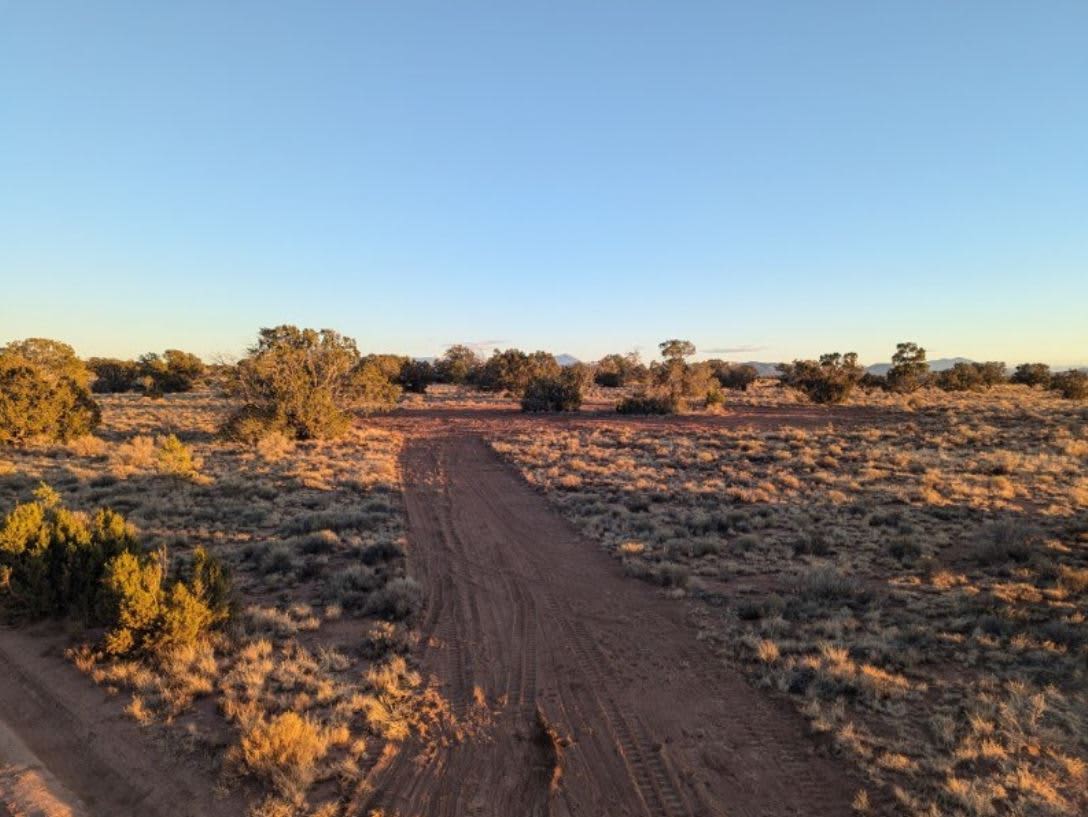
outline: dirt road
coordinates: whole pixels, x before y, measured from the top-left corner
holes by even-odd
[[[642,583],[623,577],[616,562],[583,538],[471,431],[418,422],[403,456],[411,570],[426,589],[424,669],[436,678],[463,718],[481,725],[470,736],[445,743],[410,743],[398,752],[387,752],[374,768],[355,805],[410,817],[450,817],[466,815],[639,815],[655,817],[690,815],[847,815],[857,784],[840,766],[815,754],[798,716],[748,686],[696,642],[680,605]]]
[[[78,798],[59,781],[51,773],[12,730],[0,720],[0,814],[4,817],[87,817],[86,809]]]
[[[213,792],[214,773],[173,752],[153,739],[130,719],[104,693],[60,655],[64,635],[0,628],[0,733],[11,733],[8,775],[0,775],[0,815],[4,803],[17,814],[57,817],[89,813],[99,817],[232,817],[245,811],[240,798],[216,799]],[[0,739],[0,752],[7,745]]]

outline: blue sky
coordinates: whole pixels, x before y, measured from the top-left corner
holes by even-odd
[[[549,349],[588,358],[638,347],[650,356],[659,340],[677,335],[731,359],[776,360],[853,348],[867,361],[886,360],[897,340],[916,340],[938,356],[1088,363],[1088,2],[723,2],[241,2],[130,3],[0,0],[0,341],[34,335],[67,339],[83,354],[129,355],[174,346],[204,354],[241,352],[260,326],[287,322],[340,329],[369,350],[431,355],[453,342]]]

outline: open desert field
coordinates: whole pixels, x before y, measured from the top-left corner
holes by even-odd
[[[142,659],[113,658],[96,647],[97,633],[49,622],[0,630],[0,718],[30,760],[6,759],[13,780],[77,814],[204,815],[673,815],[1078,815],[1087,807],[1085,594],[1088,586],[1088,410],[1018,386],[968,398],[928,390],[905,401],[864,396],[830,409],[795,403],[779,387],[756,390],[722,409],[673,417],[619,417],[590,401],[581,413],[539,416],[520,414],[512,401],[435,386],[387,416],[358,418],[340,440],[310,443],[272,435],[253,447],[224,442],[213,433],[232,405],[211,393],[106,396],[96,436],[3,452],[0,497],[9,509],[46,482],[70,508],[112,507],[138,528],[147,546],[180,561],[201,546],[223,561],[232,576],[237,611],[229,626],[194,645]],[[28,813],[69,814],[57,804]]]
[[[861,812],[892,796],[894,808],[908,814],[1081,814],[1088,806],[1085,762],[1088,553],[1088,411],[1013,387],[980,399],[929,393],[907,401],[861,398],[814,423],[768,422],[768,416],[741,405],[713,425],[578,423],[546,428],[494,429],[489,442],[568,519],[619,562],[625,574],[662,588],[661,595],[684,600],[701,645],[776,700],[789,700],[842,763],[862,771],[867,782],[853,805]],[[765,408],[774,389],[744,401]]]
[[[1088,817],[1088,0],[748,0],[361,1],[357,0],[0,0],[0,817]]]

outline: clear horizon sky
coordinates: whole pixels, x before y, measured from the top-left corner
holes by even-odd
[[[773,361],[855,349],[866,363],[888,360],[897,340],[916,340],[935,358],[954,356],[1083,365],[1088,356],[1088,3],[919,0],[907,2],[411,2],[76,2],[0,0],[0,342],[33,335],[63,339],[84,355],[129,356],[174,346],[204,355],[241,353],[261,327],[283,323],[334,328],[357,339],[362,350],[436,356],[450,343],[549,350],[588,359],[638,348],[649,359],[665,337],[691,338],[703,356]]]

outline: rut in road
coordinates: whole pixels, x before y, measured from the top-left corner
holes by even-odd
[[[616,562],[583,537],[474,433],[432,431],[409,439],[403,458],[410,572],[424,584],[428,604],[423,619],[423,670],[437,681],[456,713],[483,725],[458,738],[386,746],[353,805],[408,817],[451,817],[463,815],[638,815],[642,817],[693,817],[705,815],[848,815],[856,783],[845,770],[814,752],[798,716],[760,695],[697,643],[684,618],[683,605],[661,597],[653,588],[623,576]]]

